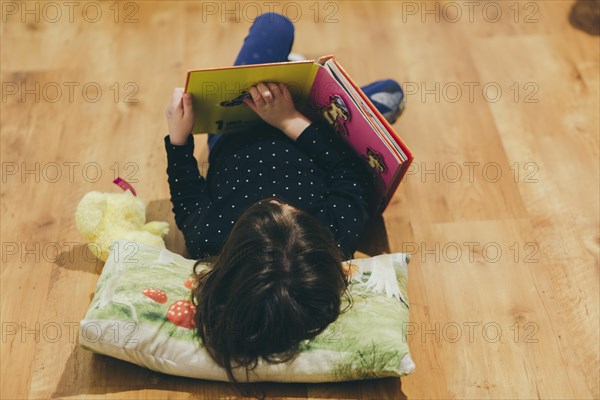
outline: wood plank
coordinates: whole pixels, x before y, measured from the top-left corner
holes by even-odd
[[[251,385],[271,398],[337,398],[360,399],[435,398],[599,398],[599,231],[600,39],[572,28],[567,18],[573,1],[471,2],[280,2],[275,11],[286,7],[296,25],[294,50],[311,58],[333,53],[360,85],[388,77],[403,83],[408,95],[407,110],[395,127],[418,157],[381,220],[372,225],[360,250],[368,254],[403,251],[414,253],[409,269],[411,316],[408,339],[417,368],[410,377],[338,383]],[[58,23],[27,16],[24,23],[2,4],[4,21],[0,25],[1,78],[4,90],[0,116],[2,176],[0,198],[2,260],[0,268],[2,339],[0,346],[0,398],[236,398],[237,392],[226,383],[171,377],[80,349],[72,332],[90,302],[101,267],[86,250],[72,219],[78,200],[90,190],[116,191],[111,182],[117,174],[130,179],[147,205],[149,219],[168,221],[172,229],[166,239],[167,248],[185,255],[184,239],[175,226],[169,199],[163,139],[167,129],[163,110],[173,87],[183,87],[186,70],[232,63],[256,12],[249,2],[233,2],[209,12],[210,2],[147,2],[120,3],[117,16],[109,3],[101,3],[103,13],[97,22],[87,22],[78,7],[71,23],[66,8]],[[196,154],[205,172],[208,153],[205,138],[196,137]],[[21,100],[21,84],[34,91]],[[135,22],[123,23],[133,10]]]

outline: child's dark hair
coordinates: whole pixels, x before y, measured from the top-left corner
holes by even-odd
[[[196,308],[196,321],[197,333],[212,358],[226,370],[229,380],[238,386],[232,370],[238,366],[245,367],[247,380],[249,371],[255,368],[260,358],[270,363],[278,363],[292,360],[298,353],[301,342],[314,338],[352,304],[347,287],[349,282],[342,266],[343,257],[330,230],[308,213],[286,205],[276,198],[266,198],[254,204],[243,212],[234,225],[219,254],[212,258],[198,261],[194,269],[196,281],[192,291],[192,300]],[[212,261],[212,267],[197,273],[196,267],[204,261]],[[342,309],[344,293],[348,306]]]

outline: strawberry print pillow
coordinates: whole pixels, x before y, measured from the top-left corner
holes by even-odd
[[[95,295],[80,325],[79,342],[84,349],[121,359],[163,373],[194,378],[228,381],[225,370],[216,365],[195,334],[194,306],[191,302],[192,272],[194,261],[164,249],[130,241],[114,241],[111,246],[110,253],[97,284]],[[354,302],[352,308],[343,314],[323,332],[315,338],[302,344],[300,354],[292,361],[282,364],[270,364],[260,361],[256,369],[250,372],[249,381],[300,382],[316,382],[341,381],[407,375],[415,368],[408,349],[406,334],[409,315],[409,304],[406,290],[408,254],[397,253],[346,261],[344,266],[352,272],[352,283],[350,289]],[[245,370],[233,371],[239,381],[246,380]]]

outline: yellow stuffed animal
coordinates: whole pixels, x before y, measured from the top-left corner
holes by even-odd
[[[88,247],[93,254],[103,261],[107,260],[110,245],[113,240],[122,239],[164,248],[165,244],[162,238],[169,232],[169,226],[167,222],[157,221],[146,223],[145,204],[128,190],[122,193],[103,193],[94,191],[86,194],[78,204],[75,216],[76,227],[88,243]]]

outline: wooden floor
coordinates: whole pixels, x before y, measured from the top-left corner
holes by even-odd
[[[332,384],[261,384],[270,398],[446,399],[599,398],[599,39],[571,27],[567,19],[573,1],[477,2],[293,2],[285,12],[297,22],[294,50],[312,57],[332,53],[361,85],[382,77],[402,81],[408,94],[407,111],[394,126],[416,154],[415,163],[387,211],[377,236],[389,238],[389,251],[415,253],[409,269],[411,313],[409,343],[418,369],[406,378]],[[118,191],[111,182],[117,174],[131,181],[147,204],[149,218],[169,220],[173,229],[166,242],[171,250],[183,252],[183,241],[171,217],[163,142],[166,126],[163,109],[174,86],[183,86],[186,69],[231,65],[258,8],[282,11],[284,3],[146,2],[100,2],[97,7],[70,6],[58,1],[52,9],[41,2],[2,2],[1,52],[1,159],[2,163],[1,216],[1,398],[232,398],[236,393],[228,384],[171,377],[78,349],[75,330],[92,296],[102,266],[90,260],[72,219],[77,202],[87,191]],[[198,137],[198,157],[206,159],[205,139]]]

